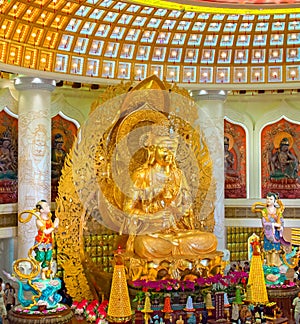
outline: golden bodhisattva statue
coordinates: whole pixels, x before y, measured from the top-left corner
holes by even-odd
[[[124,202],[124,211],[132,218],[129,222],[129,230],[130,236],[127,243],[127,251],[136,255],[141,258],[145,258],[149,260],[160,258],[198,256],[216,251],[217,243],[215,235],[211,233],[195,230],[195,221],[192,206],[192,197],[183,171],[177,167],[175,158],[178,142],[177,136],[173,129],[163,125],[156,125],[151,131],[148,137],[148,157],[146,162],[132,174],[133,184],[131,194]],[[135,231],[139,226],[139,221],[143,218],[143,227],[150,226],[147,230],[152,234],[138,235]],[[155,219],[161,223],[161,231],[155,233],[151,233],[151,227],[156,228]],[[149,217],[149,222],[145,222],[145,217]]]
[[[154,280],[165,278],[174,278],[178,279],[203,277],[221,272],[224,265],[222,261],[222,252],[216,251],[217,239],[213,233],[214,223],[215,182],[213,176],[213,164],[205,137],[199,128],[199,110],[187,91],[161,81],[154,75],[137,84],[124,84],[120,87],[112,88],[100,98],[106,98],[103,105],[96,104],[89,118],[81,129],[78,143],[67,158],[60,182],[56,213],[68,231],[62,230],[58,232],[57,241],[59,262],[66,274],[65,282],[72,297],[89,299],[97,288],[95,282],[102,288],[109,282],[106,275],[110,265],[104,247],[113,248],[113,243],[121,247],[129,280],[143,279]],[[91,249],[85,249],[84,244],[97,234],[103,235],[103,258]],[[109,236],[117,237],[116,233],[121,233],[117,242]],[[79,291],[76,287],[86,287]],[[102,247],[95,251],[102,251]]]

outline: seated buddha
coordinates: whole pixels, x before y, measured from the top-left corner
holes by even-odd
[[[124,201],[123,211],[125,211],[129,218],[127,222],[129,235],[126,251],[141,258],[149,260],[162,258],[183,257],[193,257],[210,253],[216,251],[217,240],[214,234],[195,229],[195,219],[193,211],[192,196],[184,173],[177,165],[175,158],[178,145],[178,136],[173,128],[165,125],[154,125],[147,137],[145,146],[148,152],[147,160],[143,165],[135,170],[132,175],[132,185],[131,192]]]

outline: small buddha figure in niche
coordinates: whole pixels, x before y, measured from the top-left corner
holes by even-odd
[[[61,174],[62,169],[66,155],[66,153],[64,149],[63,148],[64,141],[63,136],[59,133],[57,133],[54,138],[53,146],[51,154],[51,175],[53,180],[58,180]]]
[[[290,142],[289,138],[285,137],[281,139],[279,147],[276,152],[271,155],[270,162],[270,179],[273,180],[289,179],[295,182],[298,178],[298,166],[299,162],[297,157],[294,155],[290,149]]]
[[[217,241],[214,234],[200,231],[195,229],[195,220],[192,205],[192,196],[187,181],[183,172],[177,165],[175,158],[178,145],[178,135],[170,125],[157,125],[152,127],[151,131],[147,139],[146,147],[148,151],[148,157],[146,162],[132,174],[132,180],[133,184],[130,196],[125,200],[123,209],[132,219],[130,234],[127,244],[127,251],[133,253],[138,256],[149,260],[174,256],[195,256],[216,251]],[[157,223],[160,224],[160,231],[152,234],[138,235],[139,219],[143,219],[141,227],[149,226],[148,233],[151,233],[151,227],[158,228]],[[144,222],[148,216],[150,222]]]
[[[224,165],[225,177],[226,181],[238,180],[239,174],[235,168],[235,159],[234,154],[230,151],[229,147],[230,145],[229,144],[230,140],[228,136],[224,136]]]
[[[12,140],[12,135],[10,131],[6,130],[2,135],[0,139],[0,171],[3,172],[8,173],[6,172],[16,173],[17,171],[17,156],[15,148],[13,145]]]

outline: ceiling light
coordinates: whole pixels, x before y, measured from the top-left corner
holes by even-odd
[[[256,59],[257,57],[257,59],[261,58],[261,53],[258,51],[256,51],[254,55]]]
[[[188,53],[188,57],[191,58],[195,55],[194,54],[193,51],[189,51]]]
[[[210,58],[210,52],[206,51],[205,53],[204,51],[204,57],[206,58]]]

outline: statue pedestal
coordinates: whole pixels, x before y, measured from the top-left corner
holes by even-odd
[[[282,288],[271,288],[267,287],[268,296],[270,302],[276,302],[277,306],[280,308],[283,313],[283,317],[286,317],[290,319],[292,318],[291,309],[293,309],[292,303],[294,298],[295,298],[299,290],[300,289],[296,286],[292,287]]]
[[[72,322],[73,313],[69,307],[65,305],[62,307],[57,307],[56,311],[52,310],[41,311],[37,311],[33,312],[28,310],[28,314],[24,311],[18,311],[22,308],[18,305],[8,312],[8,319],[10,324],[38,324],[42,322],[45,324],[67,324]]]

